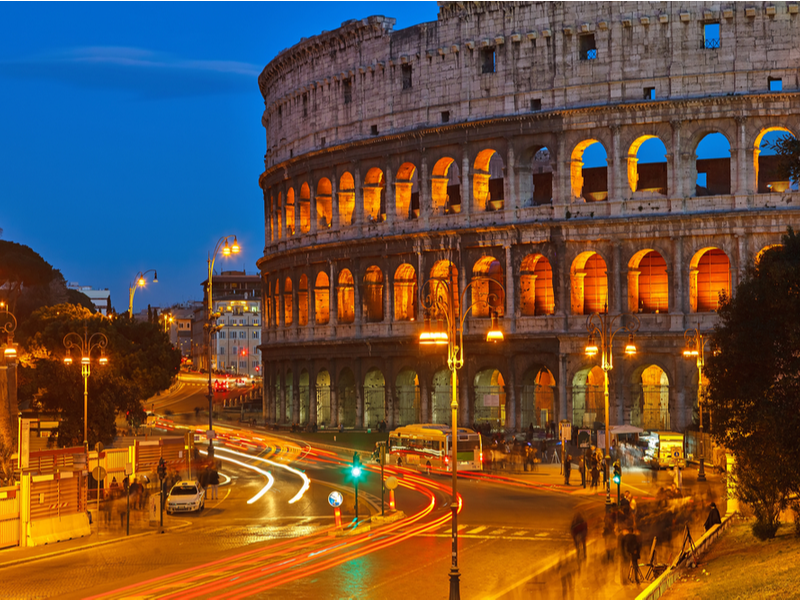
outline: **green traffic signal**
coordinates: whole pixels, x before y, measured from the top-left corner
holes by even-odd
[[[356,478],[360,477],[362,472],[362,470],[360,466],[353,466],[351,469],[351,475]]]
[[[615,474],[612,479],[615,484],[619,485],[621,480],[621,478],[619,474]]]

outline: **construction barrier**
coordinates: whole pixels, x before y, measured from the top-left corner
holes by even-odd
[[[19,545],[20,531],[20,502],[19,485],[0,487],[0,548],[13,547]]]

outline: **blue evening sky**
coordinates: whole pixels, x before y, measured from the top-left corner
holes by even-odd
[[[258,74],[277,53],[300,40],[339,27],[344,20],[379,14],[396,18],[395,30],[437,18],[436,2],[304,2],[2,3],[0,9],[0,227],[3,239],[29,245],[71,281],[111,290],[112,303],[118,311],[127,310],[128,286],[138,271],[157,268],[160,281],[136,292],[134,310],[202,298],[201,282],[206,278],[206,258],[221,235],[237,234],[244,252],[223,266],[257,273],[255,263],[264,251],[263,200],[258,184],[266,148],[265,133],[260,121],[264,107],[257,83]]]

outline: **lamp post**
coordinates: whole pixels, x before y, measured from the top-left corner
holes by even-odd
[[[587,319],[586,326],[590,338],[584,352],[589,357],[595,357],[600,351],[601,357],[601,365],[604,375],[605,443],[606,503],[606,510],[610,510],[612,505],[611,496],[611,483],[609,475],[610,447],[609,392],[609,380],[608,373],[613,367],[613,341],[616,334],[623,330],[628,332],[628,340],[625,347],[625,354],[630,356],[636,354],[636,349],[633,339],[634,333],[638,330],[640,323],[638,317],[630,314],[633,324],[620,324],[615,328],[623,314],[611,316],[607,313],[607,304],[603,313],[591,313]]]
[[[0,322],[5,321],[0,327],[0,330],[6,334],[6,345],[3,351],[4,358],[7,360],[11,360],[15,359],[17,355],[16,348],[13,343],[13,333],[17,326],[17,321],[15,315],[8,310],[8,306],[5,301],[0,301]]]
[[[236,236],[229,235],[220,237],[213,252],[207,258],[208,268],[207,291],[208,300],[207,313],[207,322],[204,327],[206,334],[208,354],[208,373],[209,431],[208,449],[207,456],[212,459],[214,458],[213,433],[213,408],[212,353],[212,334],[222,328],[215,325],[216,319],[220,316],[213,311],[212,286],[213,269],[216,257],[221,251],[224,257],[239,253],[240,249]],[[232,245],[227,241],[233,236]]]
[[[425,318],[424,327],[419,339],[420,345],[447,345],[447,363],[451,373],[451,441],[452,499],[451,503],[452,519],[452,540],[449,600],[460,600],[460,590],[458,560],[458,535],[457,516],[458,512],[457,477],[458,402],[457,387],[457,370],[464,365],[463,330],[466,316],[477,306],[486,305],[490,306],[491,326],[485,339],[492,342],[503,341],[503,333],[498,324],[498,316],[488,301],[497,296],[489,293],[484,297],[480,296],[464,309],[464,297],[467,290],[477,283],[495,283],[503,293],[503,302],[505,294],[503,286],[493,279],[486,277],[476,277],[463,289],[456,305],[457,293],[449,280],[430,279],[422,286],[428,288],[428,294],[424,296]],[[435,329],[431,329],[431,316],[435,317],[440,325]]]
[[[129,307],[128,312],[129,318],[133,319],[133,301],[135,292],[138,287],[143,287],[147,284],[146,275],[151,272],[154,274],[153,283],[158,283],[157,272],[154,268],[146,271],[138,273],[134,279],[134,283],[129,285]]]
[[[704,438],[703,415],[703,389],[702,372],[704,365],[704,348],[707,340],[701,332],[696,328],[686,330],[684,334],[686,343],[686,347],[683,352],[684,357],[691,359],[695,358],[698,371],[698,380],[697,397],[699,416],[700,444],[700,459],[699,470],[697,479],[700,483],[706,481],[704,469]]]
[[[88,379],[91,373],[91,355],[93,350],[98,349],[100,352],[99,364],[102,366],[107,366],[108,360],[104,353],[104,351],[108,344],[108,339],[105,334],[98,332],[88,336],[88,325],[84,322],[84,333],[83,337],[74,332],[67,333],[63,339],[63,343],[68,352],[67,356],[63,360],[66,365],[72,365],[71,349],[75,348],[80,352],[81,358],[81,373],[84,380],[84,436],[83,445],[88,453],[88,420],[87,416],[88,408]]]

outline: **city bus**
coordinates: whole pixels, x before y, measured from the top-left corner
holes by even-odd
[[[437,424],[414,424],[397,428],[390,433],[387,451],[386,464],[411,467],[426,470],[451,470],[451,426]],[[483,469],[481,435],[467,428],[458,428],[457,452],[458,470],[478,471]]]

